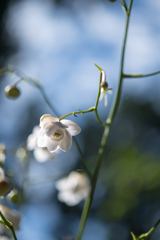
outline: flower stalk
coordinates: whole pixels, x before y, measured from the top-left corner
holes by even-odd
[[[17,239],[14,229],[14,228],[11,222],[8,221],[4,216],[0,210],[0,216],[3,221],[0,221],[0,223],[5,225],[5,226],[11,230],[14,240],[18,240]]]
[[[121,64],[119,81],[118,84],[117,89],[114,100],[113,101],[109,115],[106,121],[107,125],[104,127],[104,131],[102,137],[101,143],[98,154],[97,162],[93,176],[91,184],[91,191],[89,196],[86,200],[84,206],[81,219],[79,228],[76,240],[81,240],[84,230],[88,216],[91,206],[93,199],[95,189],[99,172],[101,167],[102,162],[107,141],[111,124],[112,124],[113,120],[118,108],[120,100],[122,86],[123,76],[124,61],[126,45],[130,16],[132,5],[133,0],[130,0],[130,2],[128,10],[126,13],[127,18],[126,21],[125,32],[123,44],[121,59]]]

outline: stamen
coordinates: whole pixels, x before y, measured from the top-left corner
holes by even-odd
[[[56,132],[52,135],[53,139],[57,139],[57,141],[60,137],[61,139],[62,134],[61,134],[57,132]]]

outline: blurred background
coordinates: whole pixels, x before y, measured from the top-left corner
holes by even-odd
[[[119,1],[112,2],[101,0],[80,1],[60,0],[22,0],[0,0],[0,68],[10,65],[20,70],[25,75],[38,80],[41,84],[46,94],[60,116],[79,109],[86,110],[95,104],[98,88],[99,72],[94,65],[95,62],[106,71],[108,86],[113,88],[112,95],[108,95],[108,106],[104,109],[104,103],[100,101],[99,112],[103,120],[107,117],[118,81],[120,66],[120,60],[125,24],[125,16]],[[85,230],[83,239],[102,240],[131,240],[130,230],[138,235],[149,230],[160,218],[160,94],[160,74],[149,78],[124,79],[121,102],[117,115],[111,129],[102,168],[97,186],[93,204]],[[74,144],[69,152],[57,154],[52,161],[41,163],[37,162],[31,152],[27,163],[19,160],[15,155],[17,148],[25,146],[27,138],[34,127],[39,124],[39,118],[46,113],[53,114],[37,88],[25,82],[21,82],[18,86],[21,92],[20,97],[14,100],[6,98],[4,90],[8,84],[14,84],[19,78],[14,74],[3,74],[0,80],[0,142],[5,144],[7,153],[6,168],[12,170],[15,186],[20,189],[24,184],[23,203],[19,206],[9,203],[4,198],[1,202],[19,210],[22,217],[20,230],[17,234],[18,239],[25,240],[29,239],[40,240],[44,239],[51,240],[71,239],[71,236],[76,236],[80,219],[83,203],[70,207],[58,201],[55,186],[55,181],[73,170],[82,168],[80,156]],[[148,73],[160,70],[160,53],[159,49],[160,35],[160,3],[156,1],[142,0],[133,2],[125,60],[125,73]],[[89,113],[85,115],[79,115],[76,119],[72,115],[70,119],[76,121],[83,131],[76,138],[86,158],[86,163],[93,170],[103,129],[97,122],[93,114]],[[160,227],[153,234],[150,239],[159,239]]]

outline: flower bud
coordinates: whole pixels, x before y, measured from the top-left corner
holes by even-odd
[[[10,188],[10,184],[8,180],[5,178],[4,179],[0,179],[0,195],[4,195],[8,192]]]
[[[20,201],[20,197],[18,193],[18,190],[17,189],[13,189],[7,196],[7,199],[11,202],[16,204],[17,203]]]
[[[108,83],[105,81],[101,83],[101,87],[105,89],[109,88],[108,87]]]
[[[16,98],[20,95],[20,91],[16,86],[12,85],[8,85],[7,87],[6,85],[5,91],[5,95],[10,98]]]
[[[107,1],[113,2],[117,1],[115,0],[109,0]]]

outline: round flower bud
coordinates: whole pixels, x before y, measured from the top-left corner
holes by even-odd
[[[10,188],[10,184],[8,180],[5,178],[4,179],[0,179],[0,195],[4,195],[8,192]]]
[[[20,197],[18,193],[18,190],[17,189],[13,189],[7,196],[7,199],[11,202],[16,204],[17,203],[20,201]]]
[[[5,91],[5,95],[8,97],[13,98],[17,98],[20,94],[20,90],[18,88],[13,85],[8,85],[7,87],[6,85]]]
[[[108,87],[108,83],[105,81],[101,83],[101,87],[105,89],[109,88]]]

